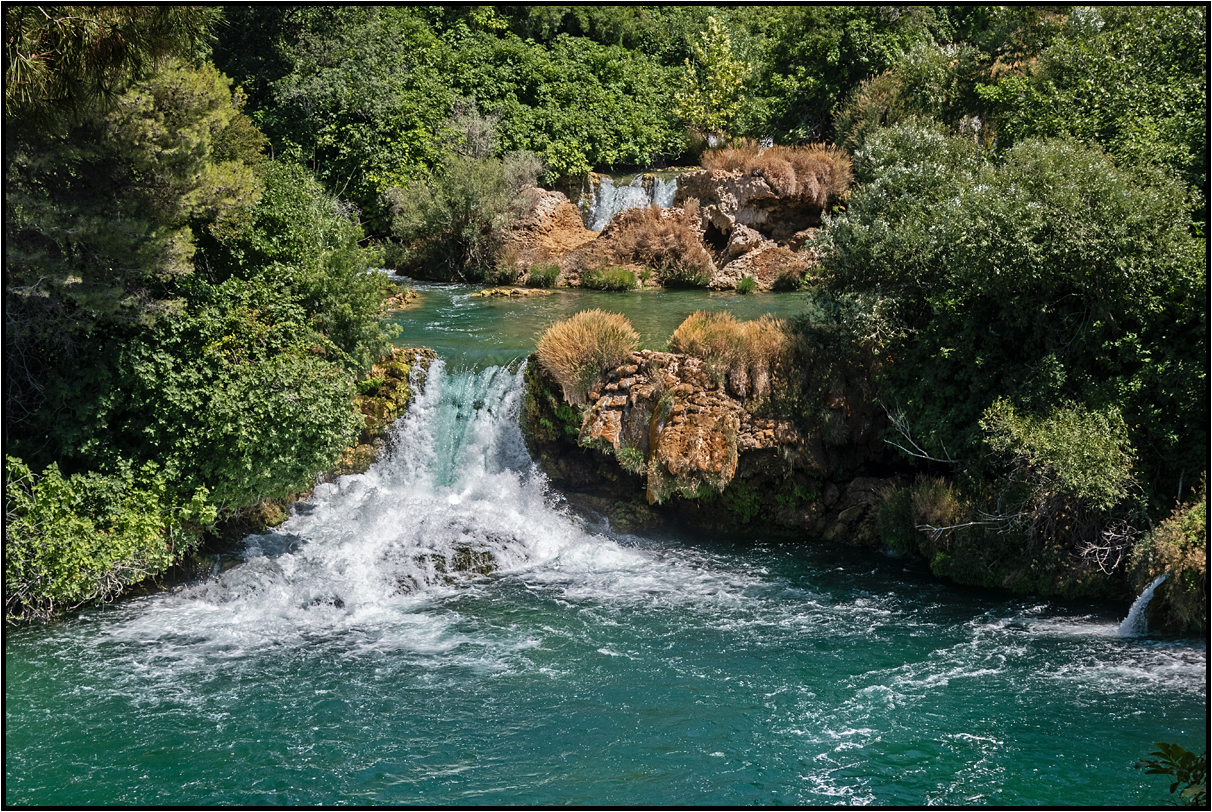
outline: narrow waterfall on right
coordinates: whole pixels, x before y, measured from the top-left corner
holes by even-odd
[[[1164,573],[1149,584],[1132,604],[1128,615],[1118,628],[1118,636],[1123,637],[1136,637],[1145,635],[1148,631],[1146,612],[1149,603],[1153,596],[1155,590],[1171,573]]]

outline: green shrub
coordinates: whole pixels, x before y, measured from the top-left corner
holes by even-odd
[[[857,186],[842,217],[829,218],[813,243],[833,293],[864,296],[867,308],[881,307],[880,355],[897,359],[884,367],[880,390],[886,402],[898,402],[912,418],[917,442],[924,448],[947,449],[954,460],[981,458],[980,417],[999,396],[1028,413],[1043,415],[1061,403],[1078,402],[1095,411],[1118,407],[1144,471],[1139,480],[1155,484],[1155,493],[1174,493],[1179,470],[1201,470],[1208,443],[1205,243],[1192,237],[1185,189],[1148,168],[1118,166],[1108,155],[1067,140],[1021,141],[1003,154],[984,153],[968,139],[949,137],[935,127],[900,125],[871,134],[855,158]]]
[[[1105,512],[1125,499],[1135,484],[1132,468],[1134,456],[1127,435],[1127,428],[1118,410],[1114,406],[1098,412],[1074,403],[1055,408],[1048,416],[1043,418],[1020,414],[1008,401],[998,398],[979,420],[987,442],[994,451],[1013,458],[1023,471],[1042,488],[1057,488]]]
[[[627,269],[616,267],[603,267],[583,271],[581,275],[581,286],[590,289],[596,290],[625,291],[635,289],[637,282],[635,274]]]
[[[524,190],[533,186],[543,167],[532,152],[509,153],[504,159],[451,154],[428,181],[392,189],[389,194],[392,205],[392,233],[407,250],[406,266],[411,274],[442,280],[485,281],[495,270],[495,261],[501,248],[504,229],[530,205]]]
[[[889,488],[882,492],[875,507],[875,522],[877,535],[881,541],[891,549],[904,553],[917,553],[920,535],[916,529],[912,508],[913,494],[911,488]]]
[[[790,292],[800,290],[804,283],[804,273],[802,268],[797,265],[789,265],[779,271],[771,287],[775,292]]]
[[[543,369],[560,384],[566,401],[577,406],[584,405],[589,391],[605,371],[616,368],[639,345],[639,337],[625,316],[595,309],[576,313],[568,319],[553,324],[539,337],[536,348],[536,357]]]
[[[737,283],[736,292],[739,294],[745,295],[754,293],[757,289],[757,280],[753,277],[745,276]]]
[[[558,264],[554,263],[537,263],[530,266],[527,279],[527,286],[537,288],[550,288],[554,287],[560,272],[560,268]]]
[[[201,265],[213,283],[234,279],[280,285],[282,296],[302,304],[308,310],[310,326],[336,344],[342,352],[342,363],[350,373],[361,373],[389,348],[391,334],[382,326],[381,304],[392,284],[384,273],[367,273],[367,269],[383,266],[388,250],[377,246],[361,248],[364,234],[348,204],[327,193],[304,166],[269,160],[262,169],[263,194],[242,220],[201,237]]]
[[[5,622],[48,619],[92,601],[113,599],[125,587],[161,573],[199,543],[201,527],[215,521],[215,508],[207,504],[207,489],[201,486],[189,499],[174,503],[165,480],[151,462],[135,474],[128,465],[112,476],[91,473],[64,478],[54,464],[37,476],[18,458],[6,457],[5,486]]]

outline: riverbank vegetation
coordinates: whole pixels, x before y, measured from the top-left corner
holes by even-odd
[[[880,508],[888,545],[922,553],[941,576],[1051,593],[1073,559],[1137,584],[1166,563],[1189,572],[1206,547],[1189,490],[1207,468],[1207,9],[1200,6],[735,6],[250,6],[221,7],[5,7],[5,373],[6,511],[15,510],[6,539],[6,618],[34,617],[115,591],[193,546],[208,522],[308,488],[381,415],[354,402],[377,392],[391,337],[380,319],[389,282],[370,267],[421,268],[438,279],[514,282],[523,269],[501,237],[528,207],[531,183],[575,185],[588,171],[695,164],[755,172],[779,190],[829,202],[821,227],[803,235],[830,317],[786,324],[791,350],[753,349],[748,339],[702,348],[724,375],[744,365],[754,377],[772,352],[811,386],[785,405],[808,430],[830,416],[803,392],[823,393],[844,364],[862,366],[889,421],[885,443],[909,482]],[[611,252],[581,262],[611,285],[704,286],[711,263],[688,206],[619,217]],[[581,361],[564,359],[566,396],[583,399],[607,356]],[[124,576],[96,575],[97,589],[36,580],[29,572],[101,572],[97,560]],[[1207,574],[1176,575],[1158,595],[1178,594]],[[774,286],[797,287],[810,276],[791,264]],[[530,284],[552,286],[560,269],[532,267]],[[79,527],[88,544],[71,548],[58,528]],[[1206,608],[1184,603],[1176,615],[1206,618]],[[137,532],[119,529],[118,516],[139,516]],[[28,584],[56,583],[42,603]],[[152,515],[166,546],[149,541]],[[98,554],[108,537],[123,555]]]

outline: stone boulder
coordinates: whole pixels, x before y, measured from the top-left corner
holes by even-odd
[[[744,225],[759,232],[766,238],[784,245],[805,229],[819,225],[823,211],[816,196],[811,194],[781,194],[760,174],[718,170],[701,170],[680,175],[673,205],[682,206],[692,198],[699,200],[701,215],[704,221],[707,241],[726,247],[735,226]]]
[[[576,206],[561,192],[533,188],[526,191],[531,203],[528,211],[511,225],[505,237],[505,249],[515,251],[518,263],[525,267],[537,262],[557,262],[570,253],[594,241],[598,236],[598,232],[587,230]]]
[[[692,497],[704,487],[721,491],[735,477],[740,452],[782,447],[790,456],[799,444],[798,432],[789,421],[757,418],[747,411],[745,403],[731,393],[724,382],[714,380],[697,357],[645,350],[634,353],[590,392],[590,405],[585,414],[578,443],[613,453],[625,470],[646,476],[648,502],[659,502],[676,492]]]

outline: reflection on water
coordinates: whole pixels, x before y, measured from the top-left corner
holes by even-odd
[[[582,310],[596,308],[625,314],[639,334],[642,348],[663,350],[674,329],[695,310],[727,311],[742,319],[754,319],[768,313],[785,318],[811,311],[817,295],[812,292],[739,294],[698,290],[654,290],[617,293],[559,289],[546,296],[522,297],[481,297],[472,295],[482,287],[403,280],[422,295],[419,303],[391,316],[390,321],[403,329],[395,343],[402,346],[422,346],[434,349],[454,369],[481,369],[495,365],[505,365],[532,352],[538,335],[552,323]]]

